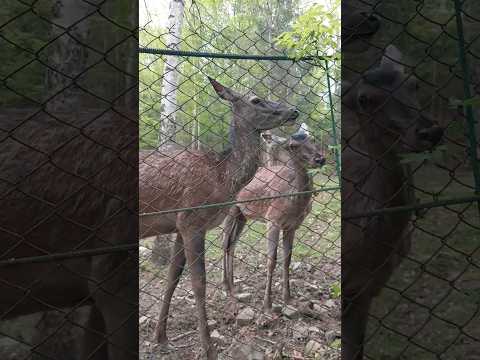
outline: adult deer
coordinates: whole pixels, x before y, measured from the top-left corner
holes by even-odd
[[[418,152],[432,149],[441,139],[443,132],[429,117],[421,113],[417,95],[417,82],[414,77],[405,73],[401,62],[401,53],[393,46],[389,45],[379,66],[364,73],[355,85],[344,84],[342,100],[342,281],[342,360],[363,359],[363,345],[369,309],[373,297],[377,295],[409,249],[411,232],[409,228],[411,212],[385,213],[368,217],[353,217],[352,214],[359,214],[384,208],[407,205],[412,201],[407,186],[407,175],[398,158],[401,153]]]
[[[235,246],[248,219],[252,219],[267,222],[267,239],[268,243],[267,258],[267,277],[263,307],[266,313],[271,313],[272,309],[271,293],[272,277],[276,265],[277,251],[280,233],[282,230],[284,255],[283,270],[283,298],[286,303],[290,303],[291,297],[289,283],[289,270],[295,233],[311,210],[312,198],[312,193],[302,195],[298,195],[235,205],[231,208],[223,226],[224,266],[224,285],[230,298],[234,299],[233,274],[233,262]],[[313,190],[313,182],[308,173],[308,168],[322,167],[326,162],[321,148],[311,141],[307,133],[302,131],[291,136],[289,140],[276,138],[275,142],[283,142],[283,147],[289,161],[283,165],[277,165],[259,168],[254,178],[237,196],[237,200],[244,200],[253,198]],[[274,141],[269,136],[267,142]]]
[[[72,118],[72,124],[90,124],[81,133],[68,126],[61,126],[49,115],[39,109],[24,109],[1,118],[4,129],[15,128],[27,119],[29,125],[16,133],[16,137],[6,137],[0,146],[0,163],[2,183],[2,204],[0,208],[1,248],[1,260],[19,258],[18,264],[0,267],[0,320],[9,320],[19,316],[38,312],[53,311],[64,316],[59,328],[72,323],[72,312],[80,306],[91,305],[88,321],[73,325],[78,329],[82,328],[83,336],[77,340],[81,349],[71,350],[76,359],[109,360],[137,359],[138,355],[137,325],[137,258],[126,253],[113,252],[105,255],[72,257],[64,260],[47,259],[49,254],[72,253],[115,245],[135,245],[137,230],[135,218],[136,210],[136,159],[129,156],[132,151],[127,145],[137,142],[135,129],[124,126],[120,131],[118,125],[126,122],[124,117],[112,111],[106,112],[100,117],[93,111],[80,112],[75,116],[60,113],[59,117]],[[56,354],[41,347],[51,341],[52,335],[33,333],[39,343],[31,344],[33,352],[45,358],[57,358]],[[20,343],[30,345],[27,339],[15,339]],[[31,261],[21,262],[30,257],[41,257]],[[129,114],[123,108],[118,113]],[[136,114],[130,114],[133,120]],[[93,158],[96,162],[87,162]]]
[[[253,177],[258,167],[261,137],[259,132],[280,126],[288,122],[292,122],[300,115],[296,109],[277,102],[262,99],[252,94],[242,95],[209,78],[210,82],[218,96],[231,104],[233,112],[230,130],[231,149],[220,155],[209,152],[188,150],[181,152],[172,152],[167,154],[153,153],[140,164],[140,212],[145,213],[172,209],[198,206],[208,203],[219,203],[231,200]],[[225,215],[221,209],[210,208],[201,210],[140,217],[141,237],[171,233],[178,233],[173,248],[166,287],[157,328],[156,337],[158,342],[163,345],[168,345],[166,333],[167,317],[172,296],[181,276],[186,261],[192,273],[192,286],[196,301],[200,337],[202,346],[209,360],[217,358],[216,350],[212,344],[209,333],[205,305],[206,280],[204,252],[204,244],[206,231],[220,225]]]

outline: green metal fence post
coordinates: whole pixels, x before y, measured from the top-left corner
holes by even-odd
[[[471,99],[470,82],[470,73],[466,57],[465,44],[462,15],[462,7],[459,0],[455,0],[456,26],[457,24],[458,39],[459,61],[462,69],[464,80],[464,91],[466,99]],[[475,127],[475,120],[471,104],[464,104],[466,111],[466,115],[468,126],[468,135],[470,146],[470,156],[474,178],[475,184],[475,193],[476,195],[480,194],[480,173],[479,162],[477,158],[477,143]],[[477,204],[480,212],[480,200]]]
[[[331,123],[333,142],[334,146],[334,150],[336,165],[336,171],[339,182],[341,177],[341,169],[339,152],[337,139],[336,128],[335,118],[334,113],[334,109],[332,93],[331,89],[330,78],[328,61],[326,58],[325,64],[327,83],[329,99],[330,110],[331,118]]]

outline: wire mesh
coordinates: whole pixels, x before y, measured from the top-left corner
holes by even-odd
[[[314,56],[299,60],[285,55],[283,50],[275,47],[275,38],[288,28],[295,15],[293,6],[279,2],[205,4],[193,1],[184,3],[181,34],[172,23],[162,30],[148,22],[140,32],[140,237],[150,236],[140,242],[140,355],[144,360],[156,356],[165,348],[158,345],[155,331],[168,287],[168,268],[181,262],[181,252],[172,235],[155,236],[170,220],[183,235],[183,244],[187,250],[189,229],[206,233],[204,244],[191,262],[187,251],[186,276],[181,277],[172,299],[167,330],[169,341],[175,348],[162,357],[194,359],[203,349],[197,330],[198,304],[189,277],[200,283],[194,262],[206,263],[206,307],[213,344],[222,358],[268,357],[339,358],[339,279],[340,275],[339,252],[339,147],[339,62],[332,57]],[[273,272],[272,313],[264,312],[264,297],[267,275],[267,238],[278,230],[272,225],[279,217],[288,218],[293,228],[283,231],[284,241],[289,230],[295,230],[290,286],[294,300],[289,307],[284,301],[280,277],[283,257],[280,243],[277,269]],[[226,217],[235,220],[233,228],[238,228],[244,217],[249,218],[239,237],[234,257],[235,302],[228,296],[222,280],[225,263],[223,239],[229,222],[221,222]],[[249,119],[248,110],[256,100],[267,110],[271,100],[278,103],[278,113],[294,107],[300,114],[293,125],[259,127],[260,116]],[[310,136],[299,146],[312,152],[307,156],[327,159],[327,164],[313,173],[305,163],[293,156],[291,144],[302,123],[307,125]],[[208,76],[239,95],[231,104],[212,86]],[[252,6],[266,13],[259,17],[246,16],[257,12]],[[264,224],[275,212],[277,217],[268,225]],[[253,178],[251,187],[236,196]],[[270,208],[270,215],[258,210],[263,207]],[[247,215],[250,209],[257,209],[258,215]],[[265,169],[256,173],[256,162]]]
[[[1,262],[0,287],[0,358],[5,359],[135,359],[138,353],[137,252],[137,161],[130,161],[138,146],[136,105],[138,101],[137,73],[137,22],[130,14],[138,12],[136,2],[111,1],[102,2],[4,1],[0,10],[1,65],[0,70],[0,149],[0,195],[2,202],[0,213]]]
[[[476,146],[478,134],[476,102],[468,99],[477,97],[475,70],[478,57],[476,1],[389,2],[384,0],[372,7],[360,1],[349,1],[343,10],[342,23],[354,24],[344,34],[343,43],[352,42],[343,48],[342,73],[344,84],[342,99],[342,280],[342,354],[345,359],[443,359],[474,358],[478,356],[479,305],[478,300],[478,263],[480,226],[478,207],[478,150]],[[438,144],[432,123],[432,119],[443,128],[442,140]],[[419,132],[431,145],[419,149]],[[367,15],[359,22],[361,10]],[[359,324],[367,322],[366,330]]]

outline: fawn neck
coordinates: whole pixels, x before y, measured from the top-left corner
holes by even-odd
[[[306,191],[311,190],[313,185],[311,177],[308,175],[308,171],[306,167],[303,162],[291,156],[286,165],[290,169],[295,173],[295,179],[293,185],[297,191]]]

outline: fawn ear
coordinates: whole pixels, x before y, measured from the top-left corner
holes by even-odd
[[[240,95],[234,91],[224,86],[212,78],[208,77],[209,80],[212,86],[220,98],[232,102],[236,100],[240,97]]]
[[[384,54],[381,61],[381,67],[388,67],[393,68],[393,69],[402,73],[405,71],[404,66],[402,63],[402,54],[399,50],[398,48],[393,45],[389,45],[385,50]]]
[[[299,133],[297,132],[291,136],[288,143],[288,147],[293,150],[297,149],[306,139],[307,137],[307,135],[303,133]]]
[[[272,135],[271,133],[263,132],[262,131],[261,135],[264,141],[268,143],[272,142]]]

